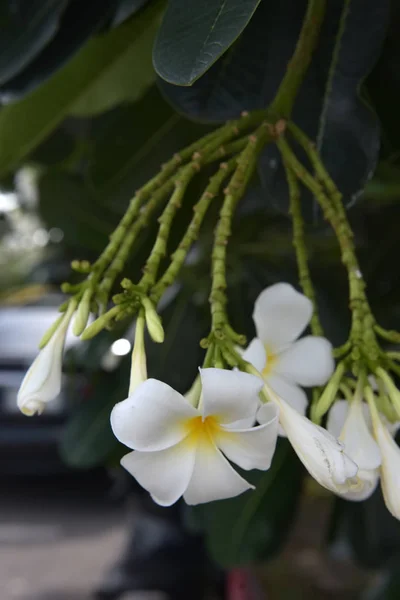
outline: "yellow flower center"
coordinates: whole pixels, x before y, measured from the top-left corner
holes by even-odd
[[[221,428],[216,418],[212,416],[208,416],[204,419],[200,416],[187,420],[187,426],[188,434],[186,439],[189,444],[197,445],[200,442],[210,441],[214,436],[216,434],[221,432]]]
[[[272,371],[277,359],[277,355],[273,353],[271,349],[266,345],[265,347],[266,355],[266,365],[262,371],[262,374],[265,379],[271,372]]]

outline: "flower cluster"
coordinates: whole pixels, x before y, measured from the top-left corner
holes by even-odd
[[[237,496],[253,487],[230,463],[245,471],[253,469],[268,470],[272,462],[278,434],[286,436],[310,475],[322,486],[349,500],[363,500],[373,493],[380,478],[386,503],[392,514],[400,519],[400,451],[393,438],[398,423],[392,423],[380,412],[378,399],[369,384],[360,379],[353,396],[347,400],[337,400],[330,408],[326,429],[306,417],[308,402],[304,387],[320,386],[335,378],[331,344],[324,338],[316,336],[299,337],[310,322],[313,310],[311,301],[287,283],[278,283],[264,290],[257,299],[253,314],[256,336],[244,351],[240,351],[238,367],[232,370],[207,366],[202,368],[191,389],[184,397],[165,383],[147,377],[144,331],[147,321],[142,311],[137,318],[128,397],[113,408],[111,415],[111,427],[118,440],[132,450],[122,458],[121,464],[151,495],[156,502],[164,506],[172,505],[182,496],[189,505]],[[27,416],[42,411],[46,403],[56,397],[60,391],[62,354],[65,337],[74,311],[71,307],[61,319],[58,327],[27,373],[18,395],[18,406]]]

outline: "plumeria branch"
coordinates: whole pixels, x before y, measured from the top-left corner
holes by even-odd
[[[256,161],[262,149],[267,142],[272,140],[271,127],[265,121],[255,132],[249,136],[247,144],[237,160],[237,166],[224,192],[225,198],[221,210],[215,233],[212,255],[212,277],[211,292],[209,297],[211,313],[211,332],[207,339],[202,341],[203,348],[212,345],[215,362],[223,367],[225,361],[233,367],[237,364],[237,354],[233,348],[234,344],[244,344],[246,338],[234,331],[230,325],[226,310],[227,302],[226,254],[228,241],[231,234],[232,224],[235,209],[256,167]]]
[[[359,265],[351,228],[342,201],[342,196],[326,170],[312,141],[294,123],[288,123],[287,129],[305,151],[314,169],[314,175],[310,173],[298,159],[292,149],[287,139],[282,136],[277,141],[277,145],[282,155],[288,174],[288,181],[291,193],[291,206],[295,205],[298,193],[298,185],[294,182],[299,181],[313,193],[321,208],[325,218],[331,225],[336,235],[341,252],[342,261],[348,273],[349,291],[349,305],[352,315],[351,328],[347,342],[334,353],[340,360],[338,367],[319,399],[316,397],[312,407],[312,417],[317,423],[330,408],[335,400],[340,389],[347,390],[354,376],[359,383],[366,372],[385,383],[380,388],[376,401],[380,409],[391,422],[400,416],[400,408],[399,393],[389,373],[400,374],[400,365],[396,364],[397,356],[390,355],[381,348],[377,336],[393,341],[398,339],[396,332],[387,332],[377,325],[366,295],[366,285]],[[307,259],[301,250],[297,252],[298,260],[303,260],[302,270]],[[294,228],[299,236],[298,215],[295,211]]]
[[[308,262],[308,255],[305,241],[304,226],[304,222],[301,211],[300,190],[299,184],[294,174],[285,163],[285,170],[289,188],[290,204],[290,211],[292,219],[293,235],[293,245],[295,249],[299,277],[299,281],[304,293],[311,301],[313,305],[313,313],[310,324],[311,332],[315,335],[323,336],[324,334],[322,325],[319,317],[315,291],[312,280]]]

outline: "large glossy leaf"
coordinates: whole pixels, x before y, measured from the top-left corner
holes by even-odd
[[[111,22],[111,26],[115,27],[119,25],[127,19],[131,17],[143,7],[151,0],[117,0],[117,6],[113,17]]]
[[[106,23],[113,13],[115,8],[115,0],[97,0],[96,3],[83,3],[75,1],[70,2],[59,23],[59,29],[54,37],[28,65],[15,76],[4,83],[0,88],[0,102],[5,103],[14,102],[40,85],[65,64],[79,50],[92,34],[98,31],[102,25]]]
[[[15,0],[11,2],[1,1],[0,6],[0,84],[14,76],[37,56],[45,45],[54,37],[58,29],[61,16],[68,3],[68,0],[32,0],[28,2],[21,0]]]
[[[191,84],[204,74],[211,66],[229,47],[242,32],[253,14],[260,0],[198,0],[190,3],[185,0],[170,0],[156,43],[154,51],[154,65],[157,72],[163,79],[174,84],[186,86]]]
[[[113,455],[118,448],[119,444],[112,432],[110,425],[110,413],[115,403],[123,399],[127,389],[125,383],[129,378],[127,364],[121,372],[112,374],[100,373],[95,376],[92,382],[92,391],[89,398],[83,401],[81,405],[77,408],[65,427],[60,444],[60,453],[64,461],[70,466],[83,469],[91,468],[105,463],[109,456]]]
[[[255,490],[247,492],[238,497],[192,508],[188,515],[189,521],[205,533],[206,544],[211,555],[221,566],[229,567],[244,564],[249,564],[268,559],[279,550],[284,542],[296,510],[301,481],[301,469],[298,461],[287,441],[280,439],[270,470],[266,472],[253,471],[243,473],[243,476],[256,486]]]
[[[173,154],[208,132],[205,128],[182,119],[173,112],[154,85],[135,103],[121,107],[96,120],[92,126],[90,140],[92,148],[88,165],[88,180],[92,186],[103,193],[112,195],[114,206],[119,204],[118,189],[123,188],[127,191],[120,197],[125,206],[130,195],[159,169],[161,164],[170,158]]]
[[[189,87],[182,87],[170,84],[160,79],[159,84],[166,97],[177,110],[192,119],[209,122],[221,123],[229,119],[237,118],[243,110],[251,110],[264,108],[271,102],[276,92],[289,60],[294,50],[306,6],[306,0],[282,0],[278,3],[262,0],[245,30],[240,37],[221,59],[216,62],[199,80]]]
[[[60,71],[45,84],[21,101],[3,108],[0,113],[0,176],[4,175],[39,144],[60,122],[69,112],[75,104],[81,98],[105,76],[138,41],[138,57],[140,53],[140,43],[143,32],[160,14],[160,2],[154,2],[135,19],[105,35],[92,40]],[[136,72],[138,94],[141,84],[140,78]]]
[[[64,242],[68,248],[73,248],[79,252],[100,252],[107,243],[108,238],[119,217],[104,207],[100,208],[96,198],[85,186],[82,180],[69,174],[53,170],[43,175],[39,182],[39,208],[41,216],[48,227],[58,227],[62,229],[64,234]]]
[[[154,81],[155,77],[152,65],[152,51],[154,39],[160,23],[160,19],[156,17],[152,19],[145,19],[142,23],[142,29],[138,29],[135,41],[127,50],[113,65],[112,69],[106,70],[101,78],[82,95],[70,110],[70,114],[80,117],[93,116],[103,112],[120,103],[136,101]]]
[[[379,56],[387,28],[390,4],[387,0],[378,4],[371,0],[350,0],[348,11],[346,2],[332,3],[329,7],[319,49],[315,54],[309,71],[295,106],[294,119],[315,141],[325,165],[343,195],[346,205],[351,205],[355,200],[372,174],[378,158],[380,141],[380,128],[377,118],[360,96],[360,87]],[[282,166],[276,149],[269,147],[260,163],[260,172],[267,191],[274,205],[280,209],[288,210],[288,194]],[[318,207],[306,193],[304,202],[308,217],[315,221],[321,215]]]
[[[373,171],[379,150],[379,126],[376,118],[359,96],[360,85],[378,58],[386,32],[389,6],[388,0],[378,3],[373,0],[350,0],[350,10],[345,12],[347,3],[343,0],[328,3],[327,15],[321,32],[319,47],[315,52],[307,75],[300,89],[294,108],[293,119],[317,143],[329,171],[350,204]],[[266,107],[273,99],[295,46],[306,7],[306,0],[283,0],[279,3],[262,0],[254,16],[240,38],[210,70],[189,89],[160,82],[161,89],[177,110],[192,118],[212,122],[221,122],[238,116],[241,111]],[[288,205],[288,193],[279,155],[275,147],[271,146],[265,151],[260,162],[260,173],[266,194],[275,206],[286,212]],[[314,212],[311,199],[307,199],[310,217]]]

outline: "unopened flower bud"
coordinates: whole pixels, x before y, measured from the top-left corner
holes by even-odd
[[[80,336],[85,329],[89,318],[90,311],[91,295],[92,293],[90,289],[85,290],[85,291],[77,309],[74,322],[73,328],[73,332],[75,336]]]
[[[130,380],[129,391],[128,395],[130,396],[140,384],[147,380],[147,372],[146,357],[144,339],[144,329],[145,319],[142,313],[137,318],[136,324],[134,346],[132,354]]]
[[[162,343],[164,340],[164,330],[162,325],[161,320],[154,307],[152,303],[149,298],[144,298],[142,302],[145,312],[146,325],[150,335],[154,342],[158,343]]]

